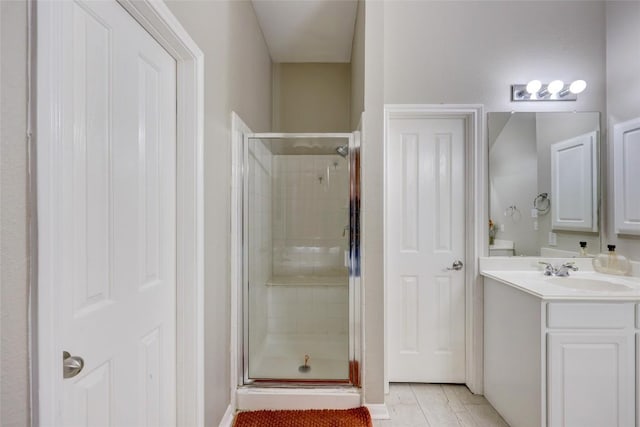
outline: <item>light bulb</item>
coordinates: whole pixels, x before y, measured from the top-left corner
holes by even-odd
[[[564,82],[561,80],[554,80],[548,84],[547,89],[550,94],[556,94],[562,90],[564,86]]]
[[[572,82],[569,88],[569,91],[574,94],[578,94],[582,92],[586,89],[587,85],[586,81],[584,80],[577,80]]]
[[[540,89],[542,85],[540,81],[538,80],[532,80],[526,84],[526,91],[530,94],[534,94],[538,92]]]

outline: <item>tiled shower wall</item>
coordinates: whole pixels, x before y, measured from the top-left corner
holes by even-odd
[[[273,212],[273,271],[275,276],[286,275],[312,275],[317,276],[346,274],[344,263],[344,253],[348,247],[348,216],[349,212],[348,191],[348,167],[347,160],[337,155],[279,155],[274,157],[273,187],[274,191]]]
[[[268,333],[326,334],[348,334],[348,279],[345,264],[345,252],[348,248],[349,236],[348,226],[349,204],[348,194],[349,180],[347,160],[337,155],[276,155],[273,159],[273,285],[268,287]],[[332,276],[343,275],[344,281],[327,285],[294,284],[278,285],[278,276]]]
[[[266,303],[267,299],[267,283],[272,275],[272,255],[273,251],[272,234],[272,176],[273,156],[263,143],[254,141],[249,144],[249,160],[248,192],[249,202],[248,217],[249,239],[248,245],[249,257],[249,283],[250,295],[249,299],[250,347],[260,349],[267,332],[268,307]]]
[[[342,286],[295,285],[281,286],[270,286],[268,292],[268,333],[277,334],[348,334],[348,286]]]

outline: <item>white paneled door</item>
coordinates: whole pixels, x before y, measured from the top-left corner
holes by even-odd
[[[460,118],[391,118],[387,123],[386,155],[386,258],[388,375],[390,381],[413,382],[465,382],[465,120]]]
[[[56,166],[59,185],[54,189],[56,222],[51,224],[60,240],[61,251],[53,257],[60,271],[58,325],[56,347],[60,349],[59,382],[60,424],[66,426],[170,426],[176,423],[176,75],[175,60],[115,1],[67,1],[62,6],[62,66],[59,162]],[[78,365],[81,358],[85,365],[77,375],[63,378],[63,364]],[[63,361],[62,351],[69,352]]]

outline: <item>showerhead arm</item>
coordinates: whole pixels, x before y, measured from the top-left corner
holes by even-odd
[[[336,152],[341,156],[346,159],[349,154],[349,150],[348,145],[341,145],[336,148]]]

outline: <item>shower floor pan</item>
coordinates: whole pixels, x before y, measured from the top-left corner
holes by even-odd
[[[250,361],[250,367],[249,378],[258,381],[321,381],[349,382],[348,334],[268,334],[260,351]],[[299,369],[304,363],[305,354],[309,356],[308,365],[310,369]]]

